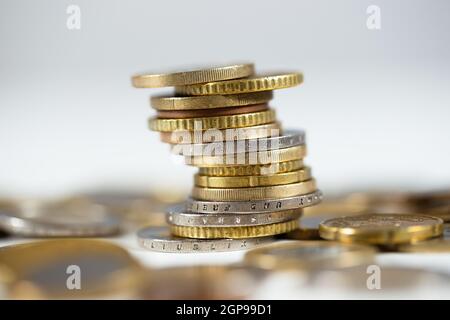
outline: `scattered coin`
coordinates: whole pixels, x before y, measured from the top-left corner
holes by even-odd
[[[382,245],[389,245],[414,242],[440,236],[443,231],[443,221],[439,218],[428,216],[413,214],[368,214],[363,215],[335,218],[322,222],[319,227],[320,236],[325,239],[330,240],[337,240],[346,243],[353,243],[358,242]]]

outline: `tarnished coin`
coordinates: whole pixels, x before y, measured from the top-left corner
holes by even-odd
[[[304,131],[298,130],[286,130],[284,133],[277,136],[266,137],[253,139],[248,139],[229,141],[224,142],[224,141],[208,143],[197,143],[187,144],[180,148],[181,147],[172,148],[173,153],[186,156],[209,155],[214,156],[220,154],[232,154],[250,152],[255,152],[259,150],[266,150],[283,149],[297,146],[305,144],[305,135]]]
[[[172,236],[168,228],[166,227],[150,227],[139,230],[137,234],[139,243],[142,247],[152,251],[174,253],[216,252],[220,252],[242,250],[273,242],[273,238],[269,237],[242,239],[214,239],[208,240],[184,238]]]
[[[366,214],[363,215],[343,217],[326,220],[319,225],[320,236],[328,240],[336,240],[347,243],[355,243],[357,242],[381,245],[389,245],[414,242],[435,237],[442,235],[443,229],[443,221],[437,217],[413,214]]]
[[[120,227],[119,220],[115,217],[103,206],[88,202],[84,202],[81,206],[79,202],[68,200],[56,202],[25,201],[7,206],[0,206],[0,229],[8,233],[32,237],[91,237],[111,235],[119,232]]]
[[[133,85],[137,88],[153,88],[184,85],[205,83],[215,81],[220,81],[239,78],[248,77],[254,73],[254,68],[253,64],[233,64],[235,65],[222,66],[203,69],[166,73],[149,73],[133,76],[132,81]]]
[[[372,262],[375,253],[375,249],[369,246],[359,245],[348,245],[335,242],[321,241],[299,241],[291,242],[286,242],[276,243],[252,250],[247,253],[245,257],[245,262],[250,265],[266,269],[291,269],[295,270],[302,269],[310,269],[314,270],[321,269],[328,269],[345,268]]]
[[[167,222],[172,225],[199,227],[225,227],[254,226],[278,223],[300,218],[302,211],[301,209],[295,209],[271,212],[253,213],[240,214],[234,213],[233,214],[227,213],[215,213],[211,214],[205,213],[194,213],[187,210],[186,209],[185,205],[179,205],[168,209],[167,218]]]

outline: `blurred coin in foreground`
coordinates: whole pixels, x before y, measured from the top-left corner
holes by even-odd
[[[101,298],[108,297],[123,298],[132,297],[141,280],[142,272],[141,266],[121,247],[104,241],[84,239],[60,239],[54,240],[42,241],[0,248],[0,269],[8,271],[8,279],[3,279],[8,285],[11,298],[22,299],[36,299]]]
[[[250,265],[266,269],[278,269],[282,270],[309,269],[313,270],[322,269],[331,269],[349,267],[370,263],[373,259],[376,250],[369,246],[359,245],[348,245],[335,242],[315,241],[290,241],[288,242],[276,243],[252,250],[247,253],[245,257],[245,262]]]

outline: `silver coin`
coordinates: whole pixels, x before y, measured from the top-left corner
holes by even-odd
[[[91,237],[111,235],[117,233],[120,227],[119,220],[106,211],[105,207],[91,203],[84,202],[81,204],[74,201],[64,201],[59,203],[49,203],[41,202],[23,203],[0,207],[0,229],[8,233],[30,237]]]
[[[195,213],[234,214],[247,214],[282,211],[293,209],[305,208],[320,203],[322,199],[322,192],[318,190],[315,192],[294,197],[264,200],[244,201],[204,201],[188,198],[186,205],[186,209]]]
[[[194,213],[187,211],[185,205],[179,205],[168,208],[167,217],[167,222],[173,225],[199,227],[228,227],[251,226],[263,225],[284,222],[300,218],[302,211],[301,209],[294,209],[283,211],[268,212],[247,214],[232,214],[228,213],[224,214],[216,213],[211,214],[199,213]]]
[[[137,235],[139,244],[144,248],[149,250],[158,252],[177,253],[211,252],[221,252],[243,250],[253,248],[265,244],[271,243],[274,239],[271,237],[253,238],[245,239],[216,239],[206,240],[172,237],[167,227],[148,227],[138,231]]]
[[[287,148],[305,144],[305,132],[301,130],[286,130],[282,135],[255,139],[247,139],[228,141],[224,141],[208,143],[191,144],[177,145],[176,147],[172,146],[172,152],[177,155],[190,156],[213,155],[244,153],[270,150]]]

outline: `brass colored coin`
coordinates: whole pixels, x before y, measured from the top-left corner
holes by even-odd
[[[267,150],[254,152],[233,154],[229,155],[227,154],[215,156],[185,156],[185,164],[201,167],[233,166],[249,165],[270,164],[295,160],[302,159],[306,156],[306,144],[293,147],[273,150]]]
[[[131,80],[135,88],[154,88],[183,85],[204,83],[214,81],[219,81],[239,78],[248,77],[254,73],[254,64],[237,64],[235,65],[223,66],[189,71],[158,74],[142,74],[134,76]]]
[[[263,187],[243,188],[211,188],[193,187],[192,192],[192,198],[199,200],[216,201],[239,201],[273,199],[291,197],[311,193],[317,190],[315,179],[310,179],[312,180],[284,185]]]
[[[443,234],[443,221],[438,218],[430,216],[414,214],[367,214],[363,215],[335,218],[327,220],[319,225],[319,232],[321,237],[328,240],[337,240],[346,243],[357,243],[357,242],[381,245],[389,245],[415,242],[439,236]]]
[[[320,237],[318,228],[309,228],[301,226],[300,227],[300,228],[294,230],[280,237],[284,238],[282,239],[297,240],[309,240],[307,241],[314,240],[324,240]]]
[[[220,129],[238,128],[254,126],[270,123],[275,121],[276,117],[274,110],[270,109],[265,111],[226,116],[192,118],[182,119],[167,119],[151,118],[149,121],[149,128],[154,131],[170,132],[178,130],[188,130],[192,131],[197,130]]]
[[[258,112],[265,111],[269,109],[268,104],[259,104],[255,105],[243,106],[237,107],[219,108],[211,110],[212,109],[181,110],[183,111],[174,110],[166,111],[157,111],[157,117],[161,119],[169,119],[173,118],[180,119],[205,117],[216,116],[226,116],[240,114]]]
[[[151,96],[151,104],[154,109],[159,110],[168,110],[166,111],[176,110],[181,111],[186,110],[209,109],[225,108],[259,104],[263,104],[269,102],[273,97],[272,91],[264,91],[260,92],[229,95],[199,96],[189,96],[185,97],[169,96]]]
[[[306,269],[310,270],[327,269],[336,269],[352,267],[372,262],[376,251],[372,247],[363,245],[347,245],[336,242],[320,241],[298,241],[290,242],[275,243],[251,250],[245,256],[245,261],[247,265],[255,266],[265,269],[286,269],[293,270]]]
[[[171,225],[171,233],[176,236],[189,238],[204,239],[209,239],[228,238],[233,239],[262,237],[280,234],[288,232],[298,227],[298,219],[285,222],[258,226],[236,227],[195,227],[179,226]]]
[[[286,73],[288,74],[257,76],[250,78],[229,80],[225,81],[211,82],[199,84],[176,87],[176,92],[182,95],[191,95],[195,96],[202,95],[220,95],[235,94],[273,90],[292,87],[301,84],[303,81],[303,75],[300,73]]]
[[[277,174],[289,172],[303,168],[303,160],[298,159],[284,162],[275,163],[267,165],[258,165],[236,166],[208,167],[199,167],[199,175],[205,175],[215,177],[224,177],[247,176],[256,175]]]
[[[303,168],[305,169],[272,175],[247,176],[233,177],[213,177],[196,174],[194,177],[195,185],[200,187],[219,188],[236,188],[253,187],[266,186],[281,185],[305,181],[311,179],[311,171],[309,167]]]
[[[230,141],[264,138],[281,134],[281,126],[279,122],[273,122],[271,123],[257,126],[253,126],[233,129],[237,135],[227,134],[228,129],[218,130],[214,130],[220,132],[220,137],[222,137],[222,141]],[[173,144],[181,144],[204,143],[217,142],[217,134],[211,135],[206,134],[207,131],[202,131],[199,136],[196,131],[179,130],[172,132],[161,132],[160,137],[162,142]]]

